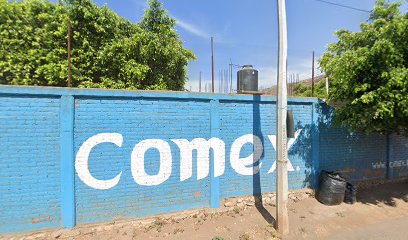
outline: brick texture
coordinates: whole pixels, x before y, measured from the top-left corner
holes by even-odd
[[[22,229],[29,230],[58,226],[60,219],[60,176],[59,145],[59,98],[24,96],[0,96],[0,142],[1,146],[0,155],[0,232],[18,231]]]

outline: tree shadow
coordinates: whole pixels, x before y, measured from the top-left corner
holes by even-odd
[[[288,155],[290,159],[297,159],[296,163],[301,164],[301,169],[303,172],[303,184],[298,187],[317,189],[320,170],[320,160],[316,145],[320,144],[320,128],[325,126],[329,122],[324,118],[329,117],[332,113],[330,108],[324,108],[321,104],[321,100],[316,104],[312,105],[312,119],[310,122],[306,121],[306,122],[299,120],[301,116],[296,116],[297,112],[295,108],[299,105],[303,105],[305,103],[300,103],[292,102],[288,107],[289,110],[294,110],[294,115],[295,123],[294,131],[299,133],[293,145],[288,150]]]
[[[295,131],[300,131],[299,135],[296,140],[292,147],[288,151],[288,156],[300,158],[303,163],[304,161],[304,176],[305,176],[303,181],[302,188],[309,188],[307,187],[314,188],[315,177],[313,173],[313,169],[314,165],[313,166],[312,145],[312,135],[314,130],[312,125],[308,124],[302,124],[299,120],[295,124]]]
[[[255,207],[265,220],[265,221],[274,226],[276,221],[269,211],[265,207],[262,198],[262,191],[260,175],[260,171],[253,175],[253,195],[255,202]],[[253,95],[253,131],[253,135],[259,137],[262,142],[262,146],[265,146],[264,141],[264,137],[262,133],[261,124],[260,104],[261,102],[260,95]],[[254,155],[259,154],[261,159],[264,157],[264,151],[258,152],[256,151],[261,151],[261,149],[254,146]],[[259,166],[260,162],[253,167]],[[255,138],[254,141],[255,143]]]
[[[408,202],[408,180],[401,180],[398,182],[387,182],[387,151],[387,136],[379,134],[369,134],[358,132],[353,132],[349,129],[337,126],[334,124],[335,113],[335,109],[321,100],[316,106],[315,114],[318,116],[316,126],[310,131],[318,131],[320,138],[319,170],[333,171],[338,173],[348,181],[357,186],[357,201],[366,204],[378,205],[383,204],[395,207],[399,199]],[[388,159],[389,162],[394,160]]]
[[[380,185],[375,185],[357,190],[357,201],[364,204],[371,205],[377,205],[384,204],[393,207],[397,207],[397,200],[399,199],[405,202],[408,202],[408,179],[400,182],[394,182],[384,183]]]

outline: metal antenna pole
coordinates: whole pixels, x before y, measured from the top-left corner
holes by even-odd
[[[201,80],[202,74],[202,73],[200,70],[199,77],[199,92],[201,92],[202,88],[201,89],[202,78]]]
[[[232,87],[233,73],[233,68],[232,63],[231,61],[230,68],[230,93],[232,93]]]
[[[226,78],[225,76],[226,82],[226,91],[228,94],[229,84],[229,71],[227,70],[225,70]]]
[[[227,75],[225,73],[225,68],[223,72],[224,76],[224,89],[223,90],[225,94],[227,91],[228,86]]]
[[[223,90],[224,94],[226,91],[227,83],[226,72],[227,71],[223,70]]]
[[[221,70],[219,70],[219,81],[218,79],[219,85],[219,93],[221,93]]]
[[[286,0],[278,0],[278,14],[279,36],[279,50],[278,73],[278,87],[277,110],[277,124],[276,128],[277,136],[277,149],[276,153],[277,165],[276,190],[277,188],[276,209],[277,225],[278,231],[282,234],[288,234],[289,230],[288,207],[287,208],[288,198],[288,175],[287,164],[288,166],[287,135],[286,121],[287,113],[287,91],[286,87],[287,73],[287,33],[286,10]]]
[[[220,93],[223,93],[223,80],[224,82],[223,75],[223,70],[220,70]]]
[[[293,88],[294,78],[294,74],[291,74],[291,96],[293,96]]]
[[[294,77],[293,79],[293,74],[291,74],[290,81],[290,96],[293,96],[293,83]]]
[[[292,94],[292,74],[290,74],[289,77],[289,96],[293,95]]]
[[[68,82],[67,86],[69,87],[72,87],[71,64],[71,22],[69,18],[68,19],[68,30],[67,43],[68,61]]]
[[[223,75],[223,93],[225,93],[226,84],[226,80],[225,75],[226,77],[225,72],[225,71],[224,69],[222,73]]]
[[[213,94],[214,92],[214,37],[211,37],[211,41],[212,57],[212,85],[211,90]]]
[[[288,92],[288,96],[291,96],[291,87],[292,77],[292,73],[291,75],[290,73],[289,77],[288,81],[289,79],[288,88],[289,86]]]
[[[315,57],[315,53],[313,50],[312,59],[312,97],[314,97],[314,65],[315,59],[314,61]]]
[[[326,86],[326,92],[328,96],[329,93],[329,82],[328,77],[325,78]]]

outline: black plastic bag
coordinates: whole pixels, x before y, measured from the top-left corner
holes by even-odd
[[[346,184],[346,180],[337,173],[332,172],[322,171],[320,175],[320,186],[317,192],[316,198],[320,202],[326,205],[339,205],[344,201],[345,197]]]
[[[346,187],[345,193],[344,202],[349,204],[353,204],[357,201],[356,197],[357,193],[357,188],[353,185],[352,184],[347,182]]]

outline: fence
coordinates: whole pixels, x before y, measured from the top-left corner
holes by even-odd
[[[186,92],[156,92],[0,86],[0,143],[0,233],[28,231],[46,228],[71,227],[80,224],[108,221],[119,218],[132,218],[208,206],[218,208],[222,198],[275,191],[276,98],[272,96],[205,94],[194,94]],[[351,181],[402,177],[408,176],[408,140],[399,136],[391,136],[355,134],[329,126],[333,110],[318,99],[310,98],[289,98],[288,109],[294,112],[296,137],[288,140],[289,152],[289,188],[296,189],[316,186],[318,172],[322,169],[340,171]]]

